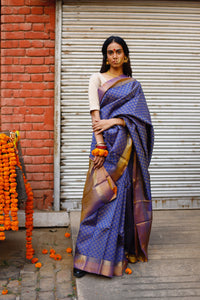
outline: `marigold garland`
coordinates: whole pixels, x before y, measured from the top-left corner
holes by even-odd
[[[0,240],[5,240],[5,230],[10,230],[17,231],[19,222],[17,214],[18,210],[18,195],[16,191],[17,186],[16,177],[17,177],[16,170],[17,165],[22,171],[22,167],[19,159],[17,147],[18,140],[20,139],[19,132],[10,132],[10,137],[5,134],[1,133],[0,136]],[[25,225],[26,229],[26,259],[32,259],[34,251],[32,244],[33,217],[33,195],[31,187],[23,173],[23,177],[27,196],[26,206],[25,210],[26,216],[26,221]]]

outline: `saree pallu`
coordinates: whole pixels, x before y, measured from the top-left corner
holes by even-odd
[[[103,132],[104,139],[109,153],[105,160],[103,167],[95,170],[93,166],[93,156],[90,155],[89,169],[87,175],[83,196],[82,203],[81,223],[77,240],[74,261],[74,267],[85,271],[110,277],[114,275],[121,276],[127,264],[126,255],[135,255],[138,260],[147,261],[148,257],[147,251],[152,221],[152,211],[150,183],[148,168],[151,159],[153,144],[153,129],[150,116],[146,102],[140,83],[132,78],[123,75],[108,81],[99,88],[100,112],[101,119],[117,118],[121,118],[125,120],[126,126],[114,126]],[[96,141],[93,133],[91,152],[95,147]]]

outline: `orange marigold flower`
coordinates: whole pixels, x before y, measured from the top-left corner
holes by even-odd
[[[9,292],[7,291],[9,290],[5,289],[3,290],[2,291],[2,295],[5,295]]]
[[[72,253],[72,248],[67,248],[66,251],[68,253]]]
[[[56,252],[52,247],[50,250],[50,254],[53,254],[51,253],[55,254]]]
[[[38,261],[35,265],[36,268],[41,268],[42,266],[43,265],[39,262]]]
[[[50,258],[54,258],[55,257],[55,253],[53,251],[49,256]]]
[[[32,258],[31,263],[34,264],[38,262],[38,258]]]
[[[48,250],[47,249],[43,249],[42,252],[43,254],[47,254],[48,252]]]
[[[71,236],[70,233],[66,232],[65,235],[66,238],[69,238]]]
[[[129,275],[132,274],[132,270],[130,268],[126,268],[125,271],[125,273]]]
[[[55,260],[61,260],[62,258],[63,257],[59,254],[55,254],[54,257]]]

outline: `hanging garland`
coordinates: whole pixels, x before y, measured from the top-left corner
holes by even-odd
[[[15,132],[10,132],[10,137],[5,134],[1,133],[0,136],[0,240],[5,240],[5,231],[8,230],[18,231],[19,227],[18,226],[19,223],[17,214],[18,210],[18,194],[16,191],[17,187],[16,176],[17,178],[16,169],[17,165],[23,172],[18,153],[17,144],[20,138],[19,132]],[[33,256],[34,252],[32,245],[33,216],[33,195],[31,187],[23,173],[23,177],[27,196],[27,199],[25,208],[26,220],[25,224],[26,230],[26,258],[30,260]]]

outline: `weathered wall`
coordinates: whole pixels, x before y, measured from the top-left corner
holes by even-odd
[[[21,135],[21,144],[26,167],[27,175],[33,189],[35,201],[35,207],[41,209],[51,209],[53,200],[53,114],[54,92],[54,48],[55,18],[55,0],[1,0],[1,80],[1,131],[8,130],[19,130]]]

